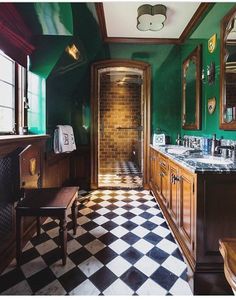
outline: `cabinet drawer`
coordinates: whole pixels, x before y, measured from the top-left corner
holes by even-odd
[[[168,160],[164,157],[161,155],[159,155],[159,164],[161,168],[163,171],[167,171],[168,169]]]

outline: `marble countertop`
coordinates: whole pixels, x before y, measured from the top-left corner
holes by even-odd
[[[202,153],[192,153],[190,154],[187,150],[191,148],[186,148],[186,149],[182,146],[173,145],[159,146],[155,146],[151,145],[152,148],[158,151],[163,154],[167,157],[176,162],[181,166],[185,167],[185,168],[194,173],[231,173],[236,173],[236,163],[231,161],[230,159],[225,159],[219,157],[215,158],[220,160],[220,163],[203,163],[198,161],[199,159],[204,157],[205,159],[210,161],[216,157],[209,155],[202,155]],[[174,149],[173,151],[169,149]],[[167,152],[170,151],[171,153]]]

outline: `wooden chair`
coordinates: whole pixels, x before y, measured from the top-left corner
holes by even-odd
[[[22,246],[22,230],[23,218],[21,217],[28,216],[32,216],[37,217],[37,235],[41,234],[40,233],[40,217],[50,217],[59,219],[59,232],[61,252],[62,262],[64,266],[66,264],[67,248],[67,232],[66,211],[71,208],[72,215],[73,229],[73,233],[76,234],[78,209],[77,205],[78,193],[78,187],[64,187],[60,188],[51,188],[29,189],[25,190],[25,193],[22,200],[21,199],[16,207],[16,256],[17,264],[20,265]]]
[[[224,270],[225,276],[233,291],[236,296],[236,238],[225,238],[219,240],[220,248],[219,247],[220,252],[223,257],[224,261]]]

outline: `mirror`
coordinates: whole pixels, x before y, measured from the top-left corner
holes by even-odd
[[[221,59],[220,88],[220,128],[226,130],[232,130],[236,129],[236,8],[234,7],[223,19],[221,23]]]
[[[184,60],[182,68],[182,128],[190,130],[196,130],[200,129],[200,108],[201,86],[200,81],[201,59],[201,47],[200,45]]]

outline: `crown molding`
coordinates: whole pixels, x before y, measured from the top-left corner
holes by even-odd
[[[199,23],[201,20],[202,16],[210,10],[214,4],[212,3],[201,3],[200,5],[187,25],[183,31],[179,38],[146,38],[112,37],[108,37],[107,35],[107,31],[106,27],[104,10],[103,3],[99,2],[95,3],[95,4],[101,32],[102,38],[105,43],[129,43],[133,44],[137,43],[144,44],[182,44],[190,35]]]

